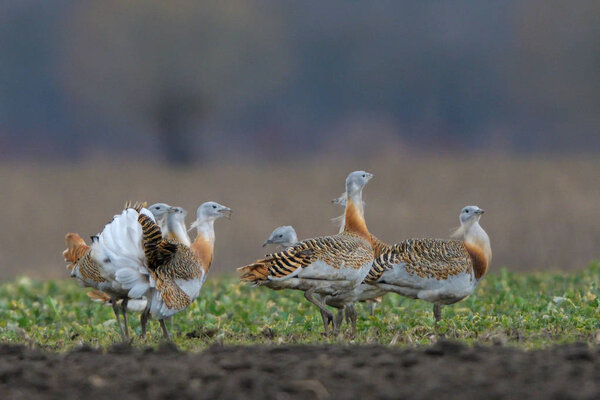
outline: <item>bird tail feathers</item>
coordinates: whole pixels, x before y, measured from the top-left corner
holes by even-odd
[[[65,243],[67,247],[63,252],[63,256],[66,262],[70,262],[67,268],[72,270],[79,259],[85,255],[90,248],[80,236],[76,233],[67,233],[65,237]]]
[[[138,212],[131,208],[123,210],[121,214],[115,216],[111,222],[107,224],[96,240],[92,245],[92,256],[97,260],[103,264],[103,268],[111,275],[120,269],[124,268],[140,270],[144,270],[145,253],[142,244],[142,228],[138,222]],[[141,214],[147,209],[141,209]]]
[[[90,299],[95,302],[98,302],[104,304],[108,303],[111,301],[111,297],[106,294],[106,293],[96,290],[92,290],[87,293],[87,294]]]
[[[142,209],[147,207],[147,202],[142,202],[138,201],[134,202],[130,201],[126,201],[124,209],[126,209],[131,208],[135,210],[139,213]]]
[[[241,274],[240,278],[242,281],[257,284],[264,281],[268,281],[269,269],[265,262],[260,260],[255,263],[242,267],[238,268]]]

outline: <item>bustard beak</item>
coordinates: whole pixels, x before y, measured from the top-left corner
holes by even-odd
[[[478,210],[474,212],[478,215],[484,214],[485,211],[482,209],[478,209]]]
[[[230,219],[232,214],[232,210],[231,209],[227,207],[223,207],[223,208],[219,210],[220,213],[228,219]]]
[[[267,239],[262,245],[262,247],[266,247],[267,245],[272,243],[272,240],[271,239]]]

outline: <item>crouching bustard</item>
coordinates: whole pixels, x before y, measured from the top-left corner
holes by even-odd
[[[371,238],[364,219],[362,196],[362,191],[367,182],[372,178],[372,174],[362,171],[356,171],[348,175],[346,183],[345,229],[336,235],[303,240],[278,253],[270,254],[252,264],[238,269],[241,273],[241,280],[273,289],[295,289],[304,291],[305,298],[319,308],[325,319],[332,320],[333,315],[323,302],[323,297],[352,289],[361,283],[371,267],[375,255],[371,246]],[[328,323],[324,324],[326,331]]]

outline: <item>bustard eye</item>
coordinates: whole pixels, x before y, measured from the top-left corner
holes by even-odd
[[[212,206],[214,210],[215,209],[218,207],[215,205]]]
[[[283,236],[281,234],[277,236],[281,238]]]
[[[469,210],[465,210],[465,213],[469,213]]]
[[[364,178],[367,176],[364,174],[361,176]]]

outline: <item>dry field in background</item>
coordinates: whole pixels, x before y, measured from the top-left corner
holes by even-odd
[[[458,212],[466,204],[477,204],[486,210],[482,224],[490,235],[494,253],[492,272],[504,265],[512,270],[567,269],[584,268],[591,260],[600,258],[600,164],[595,158],[499,158],[491,157],[469,158],[425,155],[420,157],[390,156],[367,160],[334,162],[322,160],[264,165],[243,164],[171,169],[160,166],[122,163],[99,163],[79,165],[27,164],[4,164],[0,166],[0,181],[3,193],[0,223],[4,228],[0,233],[0,278],[8,278],[20,273],[40,278],[66,278],[62,254],[65,232],[77,232],[86,238],[100,231],[126,200],[145,200],[151,203],[161,201],[188,209],[188,223],[192,221],[197,205],[211,199],[234,209],[232,220],[220,220],[216,225],[216,256],[213,266],[216,273],[235,273],[235,268],[250,262],[265,253],[261,245],[273,228],[285,224],[293,224],[301,238],[335,233],[338,228],[329,220],[343,211],[329,202],[343,192],[345,175],[352,170],[363,169],[374,173],[375,177],[365,190],[366,216],[370,230],[385,242],[396,242],[408,237],[446,237],[458,223]]]

